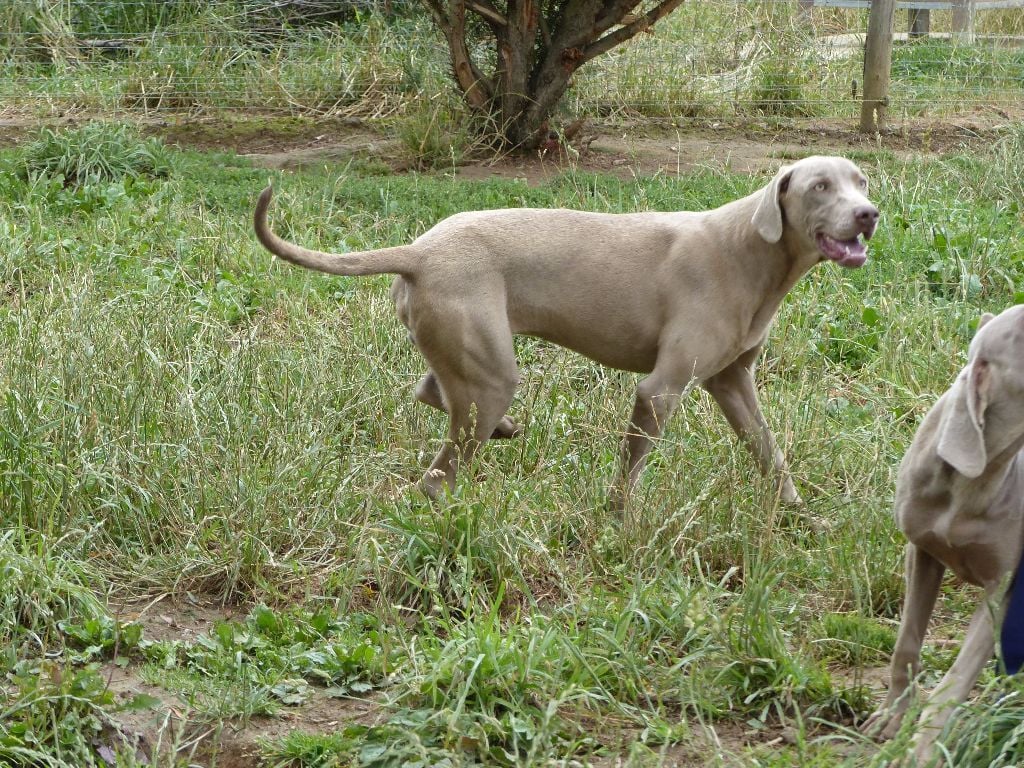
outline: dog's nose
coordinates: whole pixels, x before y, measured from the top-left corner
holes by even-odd
[[[855,208],[854,215],[856,221],[864,227],[868,227],[873,228],[877,223],[879,216],[879,211],[873,205],[866,205]]]
[[[853,211],[854,218],[863,234],[869,239],[872,235],[879,219],[879,212],[877,208],[872,205],[863,205],[858,207]]]

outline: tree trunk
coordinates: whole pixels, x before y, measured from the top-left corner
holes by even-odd
[[[502,34],[497,37],[497,59],[495,96],[491,111],[500,135],[504,137],[506,142],[514,146],[522,144],[527,137],[522,135],[521,118],[528,110],[530,98],[530,78],[533,62],[533,52],[539,29],[539,0],[508,0],[507,23]]]
[[[644,14],[633,13],[642,0],[502,0],[425,0],[448,43],[453,75],[470,108],[488,118],[489,126],[501,143],[513,149],[532,149],[548,136],[548,120],[580,66],[647,29],[681,4],[684,0],[659,0]],[[484,22],[493,39],[495,62],[493,73],[485,74],[472,57],[467,12]]]

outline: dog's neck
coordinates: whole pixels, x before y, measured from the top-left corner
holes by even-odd
[[[754,227],[736,228],[735,222],[752,220],[762,196],[761,191],[731,202],[713,211],[713,221],[720,222],[723,237],[740,238],[732,250],[739,258],[744,281],[760,283],[759,295],[764,296],[764,300],[754,313],[751,323],[751,337],[764,334],[788,292],[819,260],[816,247],[811,243],[812,253],[801,238],[784,226],[782,239],[775,243],[766,242]]]
[[[1002,452],[987,464],[983,473],[978,478],[968,478],[958,473],[942,461],[944,473],[948,473],[951,496],[951,504],[957,515],[974,517],[987,515],[1001,500],[1010,501],[1019,509],[1018,514],[1024,513],[1024,475],[1021,471],[1024,467],[1019,450]]]

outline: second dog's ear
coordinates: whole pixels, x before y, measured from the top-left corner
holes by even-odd
[[[961,372],[949,394],[950,402],[939,428],[938,455],[960,473],[969,478],[975,478],[981,475],[987,463],[987,458],[984,437],[984,413],[987,408],[991,381],[991,372],[988,362],[983,359],[976,359]]]
[[[976,331],[979,330],[987,324],[991,320],[996,316],[992,313],[985,311],[979,319]]]
[[[764,189],[760,200],[752,218],[752,225],[764,240],[770,243],[776,243],[781,239],[783,230],[783,214],[779,198],[788,188],[793,169],[788,166],[783,166],[772,180]]]

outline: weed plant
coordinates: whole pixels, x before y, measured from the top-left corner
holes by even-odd
[[[43,129],[37,138],[25,148],[19,170],[23,179],[57,178],[67,186],[83,187],[96,184],[132,180],[142,177],[156,178],[167,176],[171,171],[171,154],[159,139],[142,137],[137,129],[125,123],[87,122],[79,128],[63,131]]]
[[[998,679],[989,682],[977,697],[975,703],[965,706],[947,726],[947,742],[953,745],[947,752],[955,765],[970,768],[998,765],[1017,765],[1024,759],[1024,708],[1019,681]]]

